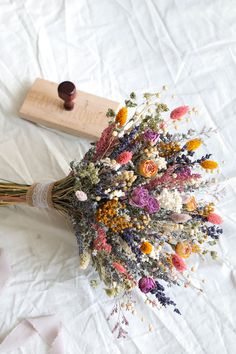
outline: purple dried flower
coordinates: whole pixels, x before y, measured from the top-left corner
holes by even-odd
[[[146,140],[153,145],[156,143],[159,137],[159,134],[156,132],[150,129],[147,129],[144,133],[143,135],[144,139],[145,140]]]
[[[185,166],[185,167],[180,170],[182,171],[180,171],[176,174],[180,177],[186,178],[187,177],[191,176],[191,169],[187,166]]]
[[[140,279],[138,283],[139,288],[143,293],[147,293],[154,289],[156,287],[156,283],[155,283],[154,279],[153,279],[149,277],[144,277]]]
[[[148,200],[147,205],[145,207],[146,211],[150,214],[152,214],[158,212],[160,208],[160,205],[157,199],[151,196],[150,196]]]
[[[132,205],[140,208],[144,208],[147,204],[150,197],[149,194],[148,190],[142,187],[136,187],[133,191],[131,195],[131,198],[129,202]]]

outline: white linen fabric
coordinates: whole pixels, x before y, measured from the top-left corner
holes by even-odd
[[[236,4],[234,0],[80,0],[0,0],[0,177],[21,183],[47,182],[62,178],[69,170],[68,163],[75,158],[80,159],[89,147],[89,141],[51,130],[20,119],[17,112],[26,92],[37,76],[56,82],[71,80],[82,90],[120,101],[134,90],[138,93],[158,90],[166,84],[179,98],[171,101],[172,108],[183,103],[198,107],[201,114],[192,120],[193,127],[201,129],[205,125],[217,128],[219,132],[208,141],[205,151],[214,153],[217,162],[226,161],[220,179],[225,186],[225,197],[220,199],[217,212],[224,218],[224,234],[219,243],[217,260],[192,258],[187,261],[190,268],[193,264],[198,271],[193,277],[207,280],[202,286],[204,290],[202,296],[194,289],[173,288],[168,293],[177,303],[183,315],[178,317],[171,309],[156,310],[142,304],[142,295],[137,293],[139,312],[143,311],[144,322],[140,321],[140,315],[130,317],[129,336],[126,340],[116,340],[110,329],[106,319],[112,306],[112,300],[108,300],[101,287],[94,290],[89,285],[89,280],[94,279],[94,271],[90,268],[85,271],[79,270],[78,250],[71,226],[55,211],[25,207],[0,208],[0,247],[5,249],[12,269],[12,277],[0,295],[0,341],[23,319],[56,314],[62,323],[62,334],[66,353],[75,354],[140,354],[183,354],[235,354],[236,332],[236,303],[235,299],[236,277],[236,159],[236,118],[235,98],[236,86]],[[34,336],[20,350],[12,350],[11,354],[44,354],[50,349],[38,336]],[[153,327],[153,332],[148,331],[149,322]]]

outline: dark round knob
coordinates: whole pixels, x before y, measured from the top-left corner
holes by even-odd
[[[58,95],[64,102],[64,108],[67,110],[72,110],[74,107],[74,101],[76,97],[76,88],[74,84],[72,82],[68,81],[64,81],[58,85]]]

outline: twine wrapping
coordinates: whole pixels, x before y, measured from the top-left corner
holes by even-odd
[[[33,207],[42,208],[52,208],[54,207],[52,199],[52,190],[54,185],[54,181],[53,183],[36,183],[31,186],[27,192],[26,198],[27,204]]]

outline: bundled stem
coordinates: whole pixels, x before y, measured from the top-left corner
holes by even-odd
[[[64,214],[73,213],[73,206],[71,202],[74,194],[75,177],[71,174],[66,177],[62,179],[55,182],[52,189],[52,199],[53,207]],[[27,184],[7,183],[0,183],[0,206],[28,204],[27,199],[27,194],[31,186]]]

